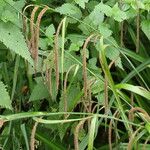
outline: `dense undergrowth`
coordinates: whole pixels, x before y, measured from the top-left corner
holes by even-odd
[[[149,107],[150,103],[150,54],[149,49],[150,41],[150,1],[148,0],[87,0],[4,0],[0,0],[0,107],[0,145],[3,150],[32,150],[36,149],[43,150],[108,150],[117,149],[122,150],[126,149],[130,150],[134,149],[145,150],[150,150],[150,111]]]

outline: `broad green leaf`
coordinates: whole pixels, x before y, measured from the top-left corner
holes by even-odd
[[[145,20],[141,22],[141,26],[142,30],[150,41],[150,20]]]
[[[144,0],[145,10],[150,11],[150,1],[148,0]]]
[[[32,92],[29,100],[31,101],[42,100],[42,99],[47,98],[49,97],[49,93],[47,88],[46,85],[45,85],[41,82],[42,83],[38,83],[37,86],[36,84]]]
[[[77,27],[84,33],[82,34],[89,35],[95,31],[91,28],[92,27],[96,29],[98,27],[93,23],[95,22],[92,22],[89,18],[89,16],[85,17],[86,18],[82,21],[85,23],[89,25],[89,26],[86,25],[82,23]],[[91,27],[89,27],[90,25]]]
[[[150,123],[148,121],[145,125],[145,128],[148,132],[150,135]]]
[[[125,12],[121,11],[119,7],[118,8],[118,3],[116,3],[112,9],[112,16],[116,21],[120,22],[126,19],[127,17]]]
[[[60,13],[60,14],[69,15],[75,17],[79,19],[82,17],[82,13],[79,8],[74,5],[70,3],[66,3],[64,4],[60,7],[56,8],[56,11]]]
[[[86,6],[87,6],[87,10],[88,8],[90,12],[94,10],[95,6],[99,4],[99,2],[95,0],[91,0],[93,1],[89,1]]]
[[[12,109],[10,97],[6,89],[6,86],[3,84],[4,83],[0,81],[0,106],[5,108]]]
[[[4,22],[8,22],[9,21],[21,28],[22,26],[22,21],[21,23],[22,18],[23,17],[21,17],[19,12],[21,12],[24,5],[25,5],[25,1],[23,0],[17,1],[15,2],[11,0],[3,0],[1,1],[5,1],[1,3],[3,4],[4,3],[5,3],[5,7],[3,7],[3,11],[1,13],[1,18]]]
[[[100,11],[106,15],[106,16],[110,17],[112,14],[112,9],[109,5],[103,4],[102,2],[100,3],[96,6],[95,5],[95,9],[99,10]]]
[[[31,64],[33,65],[33,61],[31,57],[30,52],[28,50],[27,43],[26,45],[25,40],[19,28],[18,28],[14,25],[13,24],[8,22],[6,23],[0,22],[0,40],[6,47],[22,57],[26,60]]]
[[[129,84],[121,83],[123,84],[119,84],[115,85],[115,88],[118,89],[124,89],[132,92],[142,96],[147,99],[150,100],[150,91],[148,91],[144,88],[140,86],[136,86]]]
[[[89,62],[88,67],[89,67],[94,70],[97,70],[99,68],[96,66],[97,60],[98,59],[94,57],[90,59],[89,58]]]
[[[108,27],[108,25],[104,23],[100,23],[98,27],[98,29],[103,37],[106,38],[110,36],[111,36],[112,32]]]
[[[85,3],[88,3],[89,0],[75,0],[75,1],[81,8],[85,9]]]
[[[123,69],[121,58],[119,56],[120,54],[119,49],[118,51],[115,47],[111,46],[111,47],[106,48],[106,57],[113,61],[116,60],[115,62],[115,66],[117,66],[121,69]]]
[[[46,38],[39,38],[39,47],[43,50],[47,50],[48,44],[48,39]]]
[[[81,97],[82,93],[79,87],[80,86],[74,85],[73,84],[67,92],[66,95],[67,105],[67,109],[68,111],[72,111],[74,109]],[[59,111],[62,112],[64,111],[64,100],[63,95],[59,104]]]
[[[95,84],[92,84],[92,88],[91,86],[92,92],[93,94],[97,94],[103,91],[104,89],[104,82],[102,80],[98,79],[93,83]]]
[[[51,24],[46,30],[45,35],[50,38],[52,38],[55,32],[55,29],[53,24]]]
[[[80,46],[74,43],[72,43],[69,48],[69,51],[79,51]]]
[[[94,25],[98,25],[104,21],[104,13],[100,11],[99,7],[95,7],[95,8],[91,13],[89,16],[89,18],[92,22]]]

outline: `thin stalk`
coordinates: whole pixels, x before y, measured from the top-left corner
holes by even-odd
[[[127,122],[128,119],[127,118],[123,109],[120,98],[119,97],[117,90],[116,90],[114,82],[109,69],[109,66],[108,66],[105,54],[105,48],[106,48],[104,44],[103,46],[103,39],[100,39],[101,47],[100,55],[99,57],[101,65],[106,76],[108,80],[111,90],[112,90],[115,97],[118,105],[118,109],[119,109],[122,115],[122,119],[126,121]],[[125,123],[125,126],[128,131],[129,129],[129,133],[132,133],[132,130],[129,128],[129,124],[128,123]]]
[[[139,51],[140,41],[140,10],[139,9],[137,0],[136,0],[137,6],[137,11],[136,24],[136,53],[140,52]]]
[[[11,96],[11,101],[12,101],[15,93],[17,80],[18,69],[20,61],[20,56],[18,55],[17,54],[16,58],[14,70],[13,80],[13,84]]]
[[[9,73],[8,74],[7,63],[5,61],[3,64],[4,72],[2,72],[4,80],[7,85],[9,85],[10,81],[9,83],[10,80],[8,75]]]
[[[64,76],[63,78],[64,70],[64,52],[65,48],[64,50],[65,40],[65,30],[66,20],[66,16],[63,20],[62,27],[62,44],[61,51],[62,49],[61,54],[61,77],[62,89],[63,92],[63,80]]]

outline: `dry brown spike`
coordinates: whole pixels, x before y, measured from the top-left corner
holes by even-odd
[[[87,72],[86,68],[87,70],[86,57],[86,50],[87,46],[91,39],[91,38],[95,36],[94,34],[91,34],[86,40],[83,46],[82,60],[83,66],[83,78],[84,84],[83,88],[84,92],[84,99],[87,100]]]
[[[22,18],[23,16],[23,33],[26,33],[27,25],[27,17],[25,15],[25,10],[26,12],[27,8],[32,7],[35,5],[31,4],[29,5],[28,5],[24,8],[22,14],[23,14]]]
[[[31,14],[30,25],[30,30],[31,34],[30,43],[31,46],[30,51],[32,55],[33,59],[36,59],[34,58],[35,44],[35,30],[34,21],[35,15],[39,7],[40,6],[35,6]]]
[[[132,122],[134,121],[134,116],[135,118],[134,112],[138,111],[142,113],[144,115],[145,119],[148,119],[146,120],[150,121],[150,117],[146,111],[139,107],[134,107],[130,109],[129,112],[129,116],[128,114],[129,121],[133,121]],[[132,129],[132,125],[130,125],[131,130]]]
[[[63,24],[63,19],[59,24],[58,26],[54,40],[54,44],[55,42],[54,47],[54,61],[55,65],[56,79],[56,89],[58,92],[59,82],[59,54],[58,49],[59,45],[58,42],[58,38],[62,24]]]
[[[140,52],[139,51],[140,41],[140,14],[139,7],[138,9],[137,7],[137,11],[136,24],[136,53]],[[138,3],[137,6],[138,7]]]
[[[109,150],[112,150],[112,141],[111,143],[112,139],[112,118],[109,125],[108,134],[108,138],[109,146]],[[113,115],[113,117],[118,118],[119,112],[117,109]]]
[[[79,145],[78,141],[79,133],[80,128],[83,126],[86,120],[85,118],[83,121],[82,119],[76,127],[74,133],[74,148],[75,150],[79,150]]]
[[[133,121],[134,119],[134,115],[131,115],[135,112],[138,111],[142,113],[143,115],[144,113],[144,117],[149,121],[150,121],[150,117],[147,112],[143,109],[139,107],[134,107],[130,109],[129,112],[129,121]]]
[[[24,8],[22,13],[23,25],[23,32],[25,36],[26,42],[29,49],[30,51],[30,48],[31,50],[30,41],[28,37],[26,29],[27,31],[27,17],[25,16],[25,12],[29,7],[33,7],[35,5],[31,4],[29,5],[28,5]]]
[[[35,122],[34,126],[33,127],[31,132],[30,145],[30,150],[35,150],[35,136],[36,130],[38,123],[39,122]]]
[[[37,65],[38,59],[38,53],[39,41],[40,27],[41,20],[46,11],[49,9],[48,6],[45,6],[41,11],[38,16],[36,23],[35,34],[35,42],[34,40],[35,44],[34,58],[35,60],[35,70]]]
[[[50,96],[52,97],[52,82],[51,78],[52,74],[52,69],[47,67],[47,64],[46,67],[45,75],[46,79],[46,82],[49,89]]]
[[[128,145],[127,150],[132,150],[134,140],[136,135],[142,128],[143,127],[139,127],[131,136],[129,140],[129,141]]]

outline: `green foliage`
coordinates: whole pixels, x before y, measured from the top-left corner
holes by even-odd
[[[70,3],[66,3],[64,4],[60,7],[56,8],[56,11],[60,13],[60,14],[69,15],[70,15],[76,18],[80,19],[82,17],[82,13],[80,9],[74,5]]]
[[[125,1],[109,0],[102,1],[96,0],[25,0],[1,0],[0,3],[0,91],[0,124],[1,128],[0,145],[5,149],[30,149],[35,146],[39,149],[43,149],[47,150],[52,149],[79,149],[83,150],[87,149],[91,150],[110,149],[130,149],[130,146],[136,149],[143,147],[144,143],[149,137],[149,128],[150,81],[149,77],[150,67],[149,51],[150,37],[150,25],[149,18],[150,4],[149,0],[123,0]],[[22,14],[24,7],[30,5],[24,12],[26,19],[26,33],[24,33]],[[113,137],[117,137],[111,141],[106,140],[110,135],[110,129]],[[41,15],[44,9],[46,4],[49,8],[43,15],[40,21]],[[33,8],[38,5],[39,7],[34,16]],[[35,143],[31,141],[35,128]],[[31,32],[32,28],[33,23],[34,32]],[[6,121],[11,123],[3,125]],[[36,59],[33,54],[38,54]],[[99,137],[103,137],[99,143]],[[149,144],[146,144],[146,148],[149,148]],[[37,51],[34,49],[37,45]],[[134,117],[133,121],[130,116]],[[40,27],[38,32],[38,26]]]
[[[6,89],[6,87],[3,83],[3,82],[0,81],[0,106],[4,108],[12,109],[11,102],[9,94]]]
[[[14,25],[13,24],[8,22],[9,23],[0,22],[0,35],[4,35],[2,36],[0,36],[0,40],[6,47],[22,57],[26,60],[31,64],[33,65],[33,61],[30,54],[28,50],[28,48],[25,42],[25,40],[19,28]]]
[[[85,4],[88,3],[89,0],[74,0],[81,8],[85,9]]]
[[[29,100],[32,101],[41,100],[45,98],[48,98],[49,97],[49,93],[47,88],[46,85],[45,85],[41,82],[40,82],[36,85],[35,86],[32,92]]]
[[[141,26],[142,30],[150,41],[150,20],[145,20],[141,22]]]

